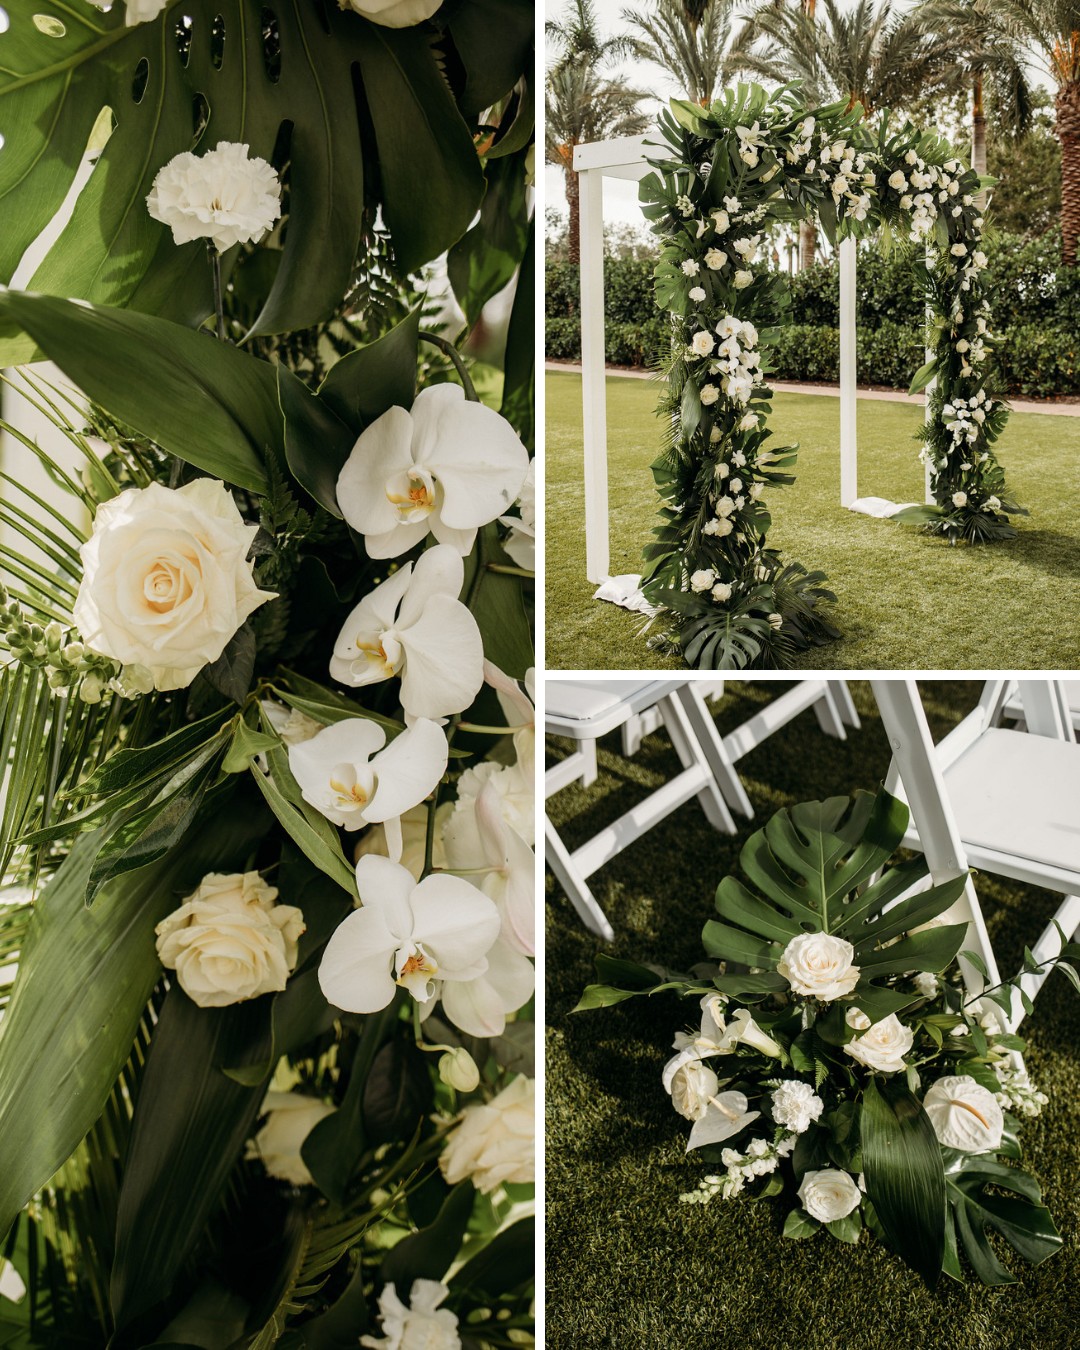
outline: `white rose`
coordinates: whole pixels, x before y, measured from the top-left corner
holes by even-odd
[[[850,993],[857,985],[860,973],[858,967],[852,964],[854,949],[851,943],[836,936],[824,933],[801,933],[789,942],[777,965],[777,971],[786,979],[796,993],[829,1001]]]
[[[912,1030],[901,1023],[893,1012],[846,1045],[844,1049],[851,1056],[869,1068],[887,1073],[897,1072],[905,1067],[904,1055],[912,1049],[913,1037]]]
[[[711,589],[716,580],[716,574],[714,570],[710,569],[701,569],[692,574],[690,580],[692,590],[696,592],[703,592]]]
[[[721,270],[727,261],[727,255],[724,251],[714,248],[707,251],[705,255],[705,260],[706,266],[712,270]]]
[[[955,507],[961,508],[967,504],[967,494],[961,490],[952,495],[952,502]]]
[[[811,1123],[820,1117],[824,1103],[810,1085],[797,1080],[784,1080],[772,1091],[772,1114],[775,1122],[797,1133],[805,1132]]]
[[[798,1196],[806,1212],[821,1223],[827,1223],[841,1219],[852,1213],[860,1204],[861,1196],[857,1185],[848,1173],[834,1168],[806,1172],[798,1191]]]
[[[413,27],[431,17],[440,7],[442,0],[339,0],[340,8],[350,8],[377,25],[395,28]]]
[[[888,185],[898,192],[902,192],[907,186],[907,180],[904,174],[899,170],[895,170],[888,180]]]
[[[743,416],[738,425],[738,429],[742,431],[756,430],[758,426],[758,413],[748,413]]]
[[[951,245],[950,250],[951,255],[957,257],[963,257],[967,255],[968,250],[965,244],[959,242]]]
[[[939,991],[939,984],[937,976],[931,972],[921,972],[916,974],[913,981],[916,988],[922,997],[929,999],[935,998]]]
[[[1001,504],[1000,499],[992,494],[991,496],[986,499],[985,508],[989,510],[996,510],[1000,508]]]
[[[688,1120],[697,1121],[705,1114],[711,1098],[715,1097],[719,1089],[719,1081],[716,1074],[709,1066],[698,1060],[690,1060],[679,1063],[670,1075],[665,1073],[665,1085],[672,1099],[672,1105],[679,1114]],[[677,1055],[673,1060],[683,1060],[683,1056]]]
[[[732,592],[731,585],[724,583],[718,583],[712,587],[711,593],[714,600],[720,603],[725,603],[730,600]]]
[[[719,397],[719,390],[716,385],[707,384],[700,390],[700,400],[703,405],[710,406],[716,403]]]
[[[319,1099],[299,1093],[270,1091],[264,1100],[262,1111],[268,1114],[264,1124],[248,1145],[246,1157],[259,1159],[271,1176],[295,1186],[313,1184],[313,1178],[301,1155],[301,1148],[308,1135],[321,1120],[334,1113],[335,1108]]]
[[[708,356],[712,352],[715,345],[715,340],[709,332],[705,331],[701,331],[694,334],[691,343],[692,350],[697,356],[702,357]]]
[[[724,537],[732,533],[734,528],[733,522],[727,518],[713,518],[706,522],[701,533],[711,536]]]
[[[695,286],[690,289],[688,293],[689,298],[696,303],[702,303],[706,298],[706,293],[703,287]]]
[[[304,917],[297,907],[275,904],[278,889],[268,885],[257,871],[229,874],[211,873],[204,877],[195,891],[156,927],[158,957],[165,967],[176,971],[178,981],[190,998],[201,1007],[221,1007],[284,989],[297,960],[297,941],[305,929]]]
[[[399,1299],[394,1282],[385,1286],[377,1299],[383,1336],[363,1335],[358,1344],[377,1350],[461,1350],[458,1314],[439,1306],[450,1293],[446,1284],[419,1277],[412,1284],[408,1306]]]
[[[247,554],[258,527],[245,524],[228,490],[217,480],[202,478],[175,490],[154,482],[144,489],[128,489],[98,508],[91,537],[82,547],[83,577],[72,615],[87,646],[126,665],[147,666],[159,691],[187,687],[204,666],[216,660],[250,614],[275,594],[257,588]]]
[[[943,1077],[933,1084],[924,1097],[923,1106],[939,1141],[943,1146],[971,1153],[995,1152],[1000,1145],[1004,1126],[1002,1110],[994,1095],[968,1075]]]
[[[447,1182],[453,1186],[468,1176],[479,1191],[489,1193],[503,1183],[532,1183],[535,1179],[535,1085],[532,1079],[520,1074],[488,1103],[469,1105],[450,1133],[438,1162]]]
[[[248,145],[221,141],[215,148],[199,156],[189,151],[177,155],[158,171],[146,201],[150,217],[170,227],[177,246],[199,239],[210,239],[220,254],[239,243],[257,241],[270,230],[280,216],[281,183],[271,164],[256,156],[250,158]]]
[[[721,234],[726,232],[730,225],[730,220],[727,211],[721,209],[717,209],[711,212],[711,215],[716,233]]]
[[[733,279],[733,283],[736,289],[743,289],[751,285],[753,281],[753,275],[751,271],[747,270],[737,270],[734,275]]]

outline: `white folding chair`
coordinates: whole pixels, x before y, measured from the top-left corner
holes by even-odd
[[[1027,722],[1019,681],[1007,682],[1001,682],[1003,687],[1000,699],[1000,719],[1012,722],[1017,729],[1025,729]],[[1055,682],[1059,705],[1062,709],[1064,718],[1072,729],[1075,736],[1080,729],[1080,679]]]
[[[912,817],[904,845],[924,852],[935,884],[974,868],[1058,892],[1065,897],[1054,918],[1069,939],[1080,926],[1080,747],[1074,742],[1062,687],[1050,681],[1022,682],[1020,690],[1027,732],[996,727],[1005,691],[1002,682],[989,682],[977,707],[935,747],[914,681],[876,680],[872,686],[894,754],[887,788],[908,801]],[[980,956],[994,985],[1001,979],[973,882],[970,876],[964,894],[945,918],[970,923],[968,948]],[[1063,940],[1052,922],[1031,947],[1036,960],[1041,963],[1059,954]],[[985,983],[969,962],[960,961],[967,989],[976,994]],[[1047,976],[1025,973],[1020,986],[1033,999]],[[1024,1016],[1022,1001],[1014,995],[1006,1029],[1014,1031]]]
[[[547,815],[545,821],[548,864],[587,928],[609,942],[614,933],[586,880],[631,843],[695,796],[711,825],[728,833],[734,833],[735,824],[688,718],[685,697],[686,680],[625,681],[621,680],[569,681],[556,679],[547,681],[545,725],[548,734],[572,739],[580,748],[545,773],[545,798],[578,780],[586,784],[596,779],[596,741],[646,710],[657,709],[657,726],[666,730],[683,768],[680,772],[578,848],[570,852]]]

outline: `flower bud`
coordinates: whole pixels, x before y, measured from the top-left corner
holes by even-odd
[[[88,704],[95,704],[101,701],[104,688],[104,683],[101,677],[96,673],[92,672],[83,678],[78,691],[80,700]]]
[[[480,1080],[479,1071],[471,1055],[462,1046],[444,1053],[440,1058],[438,1065],[440,1078],[443,1082],[461,1092],[470,1092],[476,1089]]]

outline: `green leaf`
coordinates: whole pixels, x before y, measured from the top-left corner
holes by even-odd
[[[783,1229],[783,1237],[791,1239],[802,1239],[812,1236],[822,1225],[815,1219],[800,1208],[795,1208],[788,1212]]]
[[[493,1300],[532,1283],[535,1271],[535,1232],[532,1216],[519,1220],[500,1232],[457,1271],[449,1282],[451,1290],[469,1294],[477,1303],[482,1299]]]
[[[944,1260],[945,1240],[946,1186],[941,1151],[932,1126],[921,1105],[903,1081],[891,1080],[881,1089],[872,1077],[862,1095],[861,1146],[867,1192],[892,1247],[933,1288],[939,1279]]]
[[[320,399],[352,434],[351,444],[363,429],[394,406],[410,409],[415,397],[419,340],[418,336],[422,306],[418,306],[377,341],[360,347],[344,356],[331,367],[318,392]]]
[[[469,129],[458,113],[424,27],[396,29],[363,22],[355,26],[361,83],[374,126],[383,198],[383,214],[393,239],[396,262],[403,272],[412,272],[444,251],[466,231],[479,205],[483,191],[483,175]],[[422,206],[418,200],[418,185],[422,185]]]
[[[335,414],[329,404],[313,394],[303,382],[283,366],[277,368],[278,394],[284,425],[284,448],[289,470],[319,505],[340,520],[341,514],[336,497],[337,480],[355,440],[355,436]]]
[[[510,560],[503,552],[498,542],[498,527],[493,523],[481,528],[474,551],[466,560],[463,599],[475,618],[483,640],[485,657],[514,679],[523,679],[534,662],[534,643],[523,596],[523,578],[490,570],[489,563],[509,564]]]
[[[598,974],[605,983],[616,983],[621,987],[644,991],[654,988],[664,976],[665,971],[623,958],[617,958],[601,951],[595,958],[595,966]]]
[[[479,114],[494,104],[511,88],[521,72],[530,72],[535,25],[535,11],[531,0],[465,0],[449,13],[449,30],[467,74],[465,90],[461,100],[462,107],[470,114]]]
[[[246,621],[231,638],[218,658],[200,671],[200,677],[208,682],[212,688],[229,700],[243,706],[250,688],[256,659],[256,640],[250,621]]]
[[[729,925],[713,920],[707,920],[702,931],[702,942],[707,955],[725,961],[761,968],[774,968],[784,949],[771,942],[764,941]]]
[[[1036,1265],[1057,1251],[1063,1244],[1049,1211],[1041,1202],[1041,1191],[1034,1177],[984,1155],[960,1154],[950,1150],[947,1154],[946,1179],[948,1201],[956,1223],[957,1234],[975,1273],[984,1284],[995,1285],[1015,1282],[1015,1278],[999,1260],[988,1240],[987,1229],[994,1228],[1024,1260]]]
[[[134,748],[121,748],[111,755],[72,791],[75,796],[111,796],[126,789],[160,779],[163,772],[177,767],[221,731],[223,724],[222,713],[215,713],[199,721],[188,724],[150,744]]]
[[[106,888],[91,909],[82,903],[98,837],[81,838],[35,904],[15,986],[0,1029],[0,1136],[4,1139],[6,1163],[0,1171],[0,1231],[6,1232],[20,1209],[68,1158],[100,1114],[120,1070],[127,1059],[149,995],[162,972],[155,950],[154,927],[208,871],[242,867],[251,848],[266,828],[266,816],[238,795],[229,807],[207,816],[188,836],[183,847],[157,863]]]
[[[136,1106],[118,1207],[116,1248],[111,1286],[111,1304],[118,1328],[127,1326],[168,1297],[188,1257],[221,1198],[224,1186],[256,1119],[263,1095],[261,1089],[244,1086],[222,1073],[220,1064],[232,1062],[265,1036],[266,1019],[258,1001],[224,1008],[198,1008],[178,985],[167,996],[153,1038]]]
[[[500,412],[511,424],[525,445],[533,452],[535,448],[535,296],[534,292],[536,237],[535,218],[529,224],[529,242],[520,269],[508,327],[504,366],[503,393]]]
[[[275,735],[254,730],[241,717],[236,720],[228,750],[222,762],[222,771],[227,774],[241,773],[246,770],[255,757],[279,746],[280,738]]]
[[[267,455],[285,450],[273,367],[211,337],[160,318],[100,306],[90,307],[67,300],[9,291],[0,295],[0,316],[15,321],[89,398],[169,452],[227,483],[264,493],[269,485],[263,464]]]
[[[432,1224],[403,1239],[392,1248],[382,1262],[381,1277],[386,1284],[394,1283],[397,1289],[409,1288],[416,1278],[442,1280],[458,1253],[471,1215],[476,1194],[471,1182],[463,1181],[453,1188]]]
[[[591,984],[586,987],[579,1001],[571,1012],[577,1012],[599,1008],[612,1006],[635,996],[645,991],[639,990],[624,990],[601,984]]]
[[[857,1208],[850,1214],[841,1219],[828,1222],[824,1225],[833,1237],[844,1243],[857,1244],[862,1231],[862,1222]]]
[[[423,1052],[418,1049],[410,1034],[408,1040],[399,1035],[392,1038],[379,1049],[364,1080],[362,1099],[362,1114],[365,1137],[375,1146],[411,1137],[433,1104],[434,1092],[427,1060]]]
[[[919,368],[912,378],[908,392],[910,396],[925,390],[932,381],[937,373],[938,364],[936,356]]]
[[[856,952],[856,962],[861,972],[861,980],[913,970],[941,973],[952,964],[967,935],[967,923],[949,925],[910,934],[892,945],[878,951]]]
[[[448,275],[456,298],[470,326],[475,326],[485,305],[509,283],[522,260],[528,241],[529,220],[527,206],[525,153],[489,159],[485,167],[486,189],[478,220],[449,252],[447,260]]]
[[[854,927],[849,919],[844,929],[845,934],[855,941],[857,953],[871,943],[882,944],[940,916],[964,893],[969,875],[965,873],[958,877],[897,901],[887,910],[871,922]],[[902,877],[909,865],[904,864],[885,873],[885,877]],[[922,864],[925,871],[925,859],[919,858]]]

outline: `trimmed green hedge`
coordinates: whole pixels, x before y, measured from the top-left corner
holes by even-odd
[[[998,354],[1002,385],[1012,395],[1038,397],[1080,393],[1080,269],[1060,266],[1060,237],[1053,233],[1027,243],[1000,236],[991,246],[990,274],[996,324],[1005,339]],[[857,301],[859,382],[905,388],[923,360],[923,305],[912,284],[909,259],[869,252],[860,258]],[[835,262],[817,265],[792,278],[792,319],[776,347],[772,373],[778,379],[834,382],[838,377],[838,276]],[[652,263],[635,259],[605,263],[606,353],[609,364],[647,366],[667,348],[667,319],[655,306],[652,293]],[[554,359],[576,360],[580,356],[578,268],[565,262],[547,264],[546,351]]]

